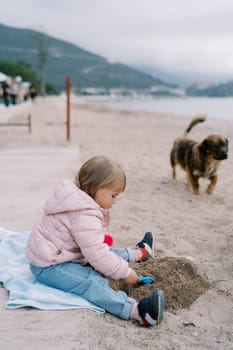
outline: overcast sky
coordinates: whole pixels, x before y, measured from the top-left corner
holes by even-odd
[[[71,42],[87,50],[100,55],[112,62],[120,62],[131,65],[151,66],[169,71],[217,74],[228,74],[231,79],[233,74],[233,0],[0,0],[0,23],[16,27],[40,30],[51,36]]]

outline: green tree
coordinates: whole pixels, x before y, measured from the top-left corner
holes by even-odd
[[[39,87],[39,82],[36,77],[35,73],[29,64],[22,62],[14,62],[4,61],[0,61],[0,71],[7,75],[11,77],[14,77],[18,76],[22,77],[23,81],[27,81],[31,82],[32,86],[34,86],[37,90]]]
[[[38,91],[40,91],[41,85],[40,81],[37,79],[36,74],[30,65],[24,62],[18,61],[19,62],[0,61],[0,71],[10,77],[14,78],[18,76],[22,77],[22,80],[30,82],[33,87]],[[49,83],[47,83],[44,88],[43,96],[46,92],[46,94],[51,95],[58,95],[60,92],[55,86]]]

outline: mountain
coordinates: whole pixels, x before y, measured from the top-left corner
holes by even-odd
[[[85,50],[75,45],[65,41],[54,38],[43,33],[29,29],[21,29],[7,26],[0,24],[0,51],[1,53],[0,60],[11,61],[22,61],[31,65],[33,69],[37,71],[43,64],[45,68],[45,81],[52,84],[59,89],[65,89],[65,77],[70,74],[72,81],[72,86],[78,89],[87,88],[102,88],[106,89],[115,88],[135,89],[136,90],[156,88],[165,91],[170,88],[174,88],[174,85],[165,82],[150,75],[128,66],[120,63],[109,63],[105,58]]]
[[[163,81],[168,81],[172,84],[174,84],[178,85],[183,88],[184,88],[193,81],[190,77],[184,77],[186,76],[179,73],[176,73],[162,69],[150,66],[140,65],[135,65],[134,68],[145,73],[162,80]]]
[[[153,76],[155,76],[163,81],[176,82],[181,88],[187,96],[206,97],[233,97],[233,79],[229,74],[225,74],[213,75],[201,73],[194,73],[190,72],[185,74],[181,73],[168,72],[163,70],[148,66],[137,66],[135,68]]]
[[[228,74],[214,74],[199,72],[195,72],[191,71],[187,72],[180,72],[176,71],[166,70],[160,68],[148,66],[138,65],[139,66],[134,66],[134,68],[152,76],[162,80],[163,81],[169,81],[171,84],[174,83],[185,89],[187,88],[195,82],[199,82],[206,81],[211,82],[216,85],[218,84],[222,84],[223,81],[227,81],[232,77]]]
[[[202,82],[191,84],[186,90],[187,95],[192,96],[198,96],[219,97],[228,97],[233,96],[233,80],[232,80],[225,83],[215,84]]]

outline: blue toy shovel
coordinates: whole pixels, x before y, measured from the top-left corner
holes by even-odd
[[[148,284],[152,284],[154,283],[154,279],[152,277],[146,276],[139,276],[139,284],[142,285]]]

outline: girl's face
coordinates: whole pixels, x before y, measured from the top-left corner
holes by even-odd
[[[94,199],[99,205],[101,207],[104,209],[108,209],[112,207],[112,206],[115,202],[116,197],[122,192],[122,187],[118,185],[114,185],[110,187],[105,187],[100,189],[97,191]]]

